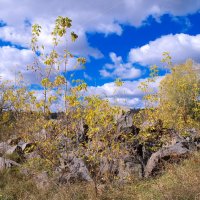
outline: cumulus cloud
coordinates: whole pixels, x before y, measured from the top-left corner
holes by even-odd
[[[125,108],[139,108],[143,107],[142,105],[142,101],[141,99],[136,97],[134,98],[128,98],[118,97],[116,98],[108,98],[109,102],[113,105],[116,105],[121,106]]]
[[[67,41],[64,37],[62,41],[61,39],[60,47],[60,51],[67,47],[68,50],[73,54],[77,56],[83,56],[87,58],[92,57],[96,58],[97,59],[102,57],[103,56],[101,52],[97,49],[90,46],[88,43],[85,32],[84,32],[80,30],[76,31],[79,37],[75,43],[71,41],[70,37],[70,33],[68,32],[67,36],[68,40]],[[0,37],[3,41],[7,41],[12,43],[13,44],[27,48],[30,48],[31,38],[31,31],[30,27],[23,27],[17,28],[13,26],[2,26],[4,27],[0,27]],[[39,43],[40,45],[44,45],[46,50],[52,50],[52,38],[51,33],[53,29],[53,22],[51,25],[50,23],[41,21],[43,22],[40,23],[42,27],[42,31],[39,38]]]
[[[141,70],[134,67],[133,67],[131,63],[123,63],[122,57],[116,55],[115,53],[111,52],[110,54],[110,58],[113,63],[114,64],[107,64],[102,68],[104,69],[100,70],[100,74],[102,77],[109,78],[114,78],[129,79],[133,79],[141,76]]]
[[[89,0],[79,1],[69,0],[61,1],[53,0],[49,1],[45,0],[36,0],[32,1],[26,0],[17,1],[13,0],[0,0],[0,20],[6,25],[0,28],[0,40],[28,48],[23,50],[12,47],[0,47],[0,57],[1,61],[0,68],[0,76],[5,77],[11,80],[15,79],[15,72],[20,71],[32,82],[34,77],[31,73],[26,71],[26,65],[32,63],[32,54],[29,49],[29,43],[31,36],[31,24],[38,23],[43,26],[43,30],[41,42],[49,48],[50,44],[50,40],[49,36],[50,31],[53,26],[55,18],[60,15],[70,17],[73,21],[73,30],[80,36],[75,44],[68,42],[66,47],[74,54],[89,57],[93,57],[97,59],[103,56],[99,50],[89,44],[87,36],[87,33],[98,32],[102,33],[106,35],[111,34],[121,35],[123,31],[122,25],[126,24],[137,27],[142,25],[149,15],[157,19],[164,14],[168,13],[174,16],[184,16],[195,12],[200,9],[200,1],[198,0],[183,0],[170,0],[166,1],[158,0],[149,1],[145,0],[94,0]],[[101,75],[105,77],[119,77],[123,79],[131,79],[139,76],[140,71],[131,65],[136,62],[145,65],[153,64],[159,62],[163,51],[170,51],[172,56],[179,62],[188,55],[198,61],[197,51],[199,53],[199,35],[195,36],[189,36],[182,34],[164,36],[142,47],[130,50],[130,62],[124,64],[121,57],[113,54],[111,56],[112,64],[107,64],[101,71]],[[118,88],[118,96],[115,95],[116,98],[122,98],[118,101],[123,102],[125,98],[130,105],[136,105],[140,100],[140,93],[132,89],[137,85],[137,82],[126,81],[124,84],[124,90]],[[109,96],[111,103],[113,97],[114,83],[107,83],[102,86],[96,87],[90,87],[89,91],[104,93]],[[60,52],[63,50],[62,46]]]
[[[122,86],[121,87],[117,87],[114,82],[106,83],[104,85],[100,86],[89,86],[86,95],[97,95],[104,99],[108,99],[112,104],[116,104],[122,106],[134,108],[140,107],[144,107],[143,106],[142,98],[144,94],[139,87],[142,81],[143,82],[147,80],[145,79],[139,79],[141,80],[133,81],[124,81]],[[153,91],[157,91],[160,82],[164,77],[162,76],[158,77],[156,81],[150,84],[150,88],[151,87]]]
[[[134,26],[140,26],[147,17],[151,15],[158,18],[164,14],[169,13],[175,16],[181,16],[196,12],[200,9],[200,0],[189,1],[191,0],[172,0],[164,1],[158,0],[150,1],[142,0],[138,1],[134,0],[109,0],[109,2],[105,0],[96,0],[94,1],[90,0],[78,1],[68,0],[64,1],[50,0],[52,1],[44,0],[37,0],[31,1],[25,0],[17,1],[13,0],[1,1],[0,13],[1,13],[0,19],[8,25],[0,29],[0,38],[15,43],[26,45],[30,37],[30,25],[34,23],[39,23],[48,27],[52,27],[55,19],[58,15],[67,16],[73,20],[74,30],[82,33],[84,36],[80,37],[84,40],[84,47],[90,46],[85,38],[85,32],[101,32],[105,34],[115,33],[119,35],[122,33],[122,24],[128,24]],[[83,49],[83,46],[79,46],[79,50]]]
[[[11,26],[6,26],[0,27],[0,37],[3,41],[7,41],[12,42],[12,43],[17,45],[21,45],[25,47],[29,47],[30,46],[31,36],[31,31],[30,27],[23,26],[23,23],[22,26],[15,28],[17,27]]]
[[[2,20],[9,24],[14,24],[17,26],[26,20],[33,22],[37,21],[41,19],[50,21],[59,15],[66,15],[72,18],[75,24],[81,28],[85,30],[96,31],[96,30],[100,31],[104,33],[112,32],[121,33],[120,23],[128,23],[132,25],[140,25],[147,16],[152,15],[157,17],[163,15],[161,14],[170,13],[176,16],[184,15],[195,12],[200,9],[200,4],[199,0],[192,0],[192,4],[190,0],[170,0],[166,1],[158,0],[150,1],[142,0],[138,1],[134,0],[117,0],[119,1],[112,0],[108,1],[104,0],[100,0],[92,1],[93,0],[77,1],[70,0],[64,1],[59,1],[53,0],[49,1],[45,0],[36,0],[31,2],[27,0],[21,0],[20,4],[14,0],[8,0],[6,1],[1,1],[1,16]],[[8,15],[8,13],[12,13],[12,15]]]
[[[1,62],[0,63],[0,77],[1,75],[2,79],[11,80],[15,80],[17,73],[20,72],[25,76],[28,76],[31,80],[32,75],[30,71],[27,71],[27,65],[33,62],[33,55],[31,50],[27,50],[27,49],[20,50],[14,47],[8,46],[2,46],[4,47],[0,47],[0,58]]]
[[[134,26],[140,26],[146,18],[150,15],[157,18],[168,12],[174,16],[184,16],[188,14],[196,12],[200,9],[200,0],[193,0],[192,4],[189,0],[172,0],[164,1],[158,0],[150,1],[142,0],[138,1],[134,0],[108,0],[110,1],[102,0],[91,1],[93,0],[76,1],[70,0],[62,1],[50,0],[52,1],[42,0],[37,0],[33,1],[23,0],[19,2],[14,0],[8,0],[4,1],[0,0],[1,4],[0,11],[1,14],[0,21],[4,22],[6,26],[0,27],[0,39],[6,41],[28,48],[31,36],[31,24],[40,23],[43,27],[42,37],[40,42],[48,47],[50,44],[50,37],[48,36],[53,26],[55,18],[59,15],[70,17],[73,21],[73,30],[78,33],[79,37],[76,43],[71,44],[68,40],[67,47],[73,54],[89,57],[99,58],[103,56],[99,50],[90,46],[86,34],[88,32],[100,32],[106,34],[114,33],[120,35],[122,32],[122,24],[128,24]],[[108,69],[105,69],[101,72],[103,76],[118,76],[121,74],[122,78],[129,79],[139,72],[128,63],[124,64],[124,69],[120,68],[113,73],[108,72]],[[140,62],[144,64],[150,64],[146,62],[153,63],[155,59],[160,60],[160,54],[155,53],[152,59],[149,52],[146,61],[140,61],[143,59],[143,51],[148,53],[148,45],[140,49],[133,49],[134,56],[130,56],[132,61],[136,62]],[[22,66],[23,64],[23,60],[28,60],[29,58],[22,58]],[[131,73],[126,73],[127,71]]]
[[[23,75],[24,79],[27,83],[37,83],[41,81],[41,78],[38,73],[34,73],[33,71],[29,70],[27,70],[27,66],[33,64],[34,60],[34,56],[32,51],[28,49],[19,49],[15,47],[9,46],[2,46],[4,47],[0,47],[0,61],[1,59],[0,66],[0,77],[4,80],[8,80],[13,81],[16,79],[19,72]],[[72,58],[68,60],[68,62],[66,68],[67,71],[80,70],[81,66],[76,64],[78,63],[77,62],[75,58]],[[55,76],[55,75],[59,73],[56,69],[56,67],[55,66],[51,76],[52,80]],[[64,65],[60,65],[60,72],[63,73],[65,68]],[[44,65],[41,64],[40,66],[42,69],[43,74],[44,72]]]
[[[83,96],[94,95],[96,95],[103,99],[107,99],[112,105],[116,105],[121,106],[128,108],[139,108],[144,107],[142,98],[144,94],[139,88],[138,88],[141,83],[142,82],[147,80],[145,79],[141,79],[137,81],[125,81],[121,87],[117,87],[114,82],[106,83],[100,86],[88,86],[87,91],[82,93]],[[54,102],[53,102],[51,106],[51,110],[55,112],[58,111],[63,111],[64,107],[64,100],[63,95],[57,97],[59,98]],[[157,91],[159,86],[160,81],[164,78],[163,75],[162,77],[158,77],[156,81],[155,82],[150,84],[150,87],[155,91]],[[44,97],[44,91],[42,90],[32,90],[37,99],[38,100],[42,100]],[[57,96],[56,91],[52,90],[48,92],[47,96]]]
[[[121,106],[128,108],[139,108],[144,107],[142,98],[145,94],[139,89],[139,85],[143,82],[147,80],[148,79],[139,79],[141,80],[133,81],[124,81],[122,86],[121,87],[117,87],[114,82],[106,83],[100,86],[88,86],[87,91],[82,93],[83,97],[84,96],[96,95],[103,99],[107,99],[112,105],[116,105]],[[51,110],[56,112],[57,111],[63,111],[64,107],[64,99],[63,95],[60,95],[56,101],[51,105]],[[149,85],[152,90],[156,92],[158,89],[160,81],[165,77],[163,76],[157,78],[155,82],[154,82]],[[32,90],[37,99],[38,100],[42,100],[44,97],[44,91],[42,90]],[[47,96],[57,96],[56,91],[52,90],[48,92]],[[71,87],[70,84],[69,82],[69,87]]]
[[[198,62],[200,61],[200,34],[194,36],[181,33],[181,34],[170,35],[162,36],[162,37],[150,42],[142,47],[136,48],[131,49],[129,55],[129,60],[133,63],[138,63],[142,65],[151,65],[156,64],[160,65],[160,62],[162,58],[162,53],[165,52],[169,52],[172,58],[172,62],[175,63],[179,63],[183,62],[187,59],[190,58]]]
[[[47,98],[51,97],[49,96],[53,96],[57,97],[57,100],[52,102],[51,107],[50,105],[50,110],[53,112],[57,112],[64,111],[64,105],[65,105],[63,96],[61,95],[62,96],[58,96],[55,90],[51,90],[47,92]],[[37,102],[38,101],[44,100],[44,90],[32,90],[33,93],[36,98]]]

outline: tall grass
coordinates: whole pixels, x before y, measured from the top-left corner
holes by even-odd
[[[48,200],[93,200],[140,200],[175,200],[173,199],[182,200],[196,200],[200,199],[200,153],[195,153],[191,158],[184,161],[180,165],[175,164],[171,164],[167,166],[167,170],[163,175],[159,176],[149,179],[138,181],[131,182],[126,184],[104,185],[98,187],[98,195],[96,198],[94,187],[93,185],[84,183],[79,183],[72,185],[57,186],[53,185],[47,188],[38,188],[34,182],[30,177],[26,177],[21,174],[17,170],[5,171],[0,173],[0,200]]]

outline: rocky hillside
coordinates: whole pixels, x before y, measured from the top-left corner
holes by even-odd
[[[200,149],[200,133],[194,129],[188,129],[185,137],[180,135],[179,133],[172,129],[165,129],[155,124],[153,129],[151,130],[151,134],[160,135],[164,132],[168,137],[167,143],[161,143],[161,141],[149,140],[147,144],[142,144],[139,140],[135,139],[132,142],[127,143],[123,140],[122,136],[130,134],[136,138],[140,131],[133,123],[133,118],[135,114],[135,110],[131,110],[119,116],[116,122],[117,134],[116,142],[123,143],[125,150],[119,157],[112,154],[112,158],[104,156],[101,156],[99,161],[94,168],[85,157],[80,156],[84,154],[87,155],[88,148],[84,147],[91,142],[87,134],[89,127],[85,124],[82,123],[80,128],[78,128],[83,131],[78,133],[78,144],[83,144],[81,150],[86,152],[79,153],[80,149],[76,144],[74,148],[66,150],[68,144],[72,144],[71,139],[66,137],[64,134],[60,134],[56,144],[57,145],[56,156],[57,159],[50,160],[54,162],[51,169],[45,167],[47,159],[42,150],[38,140],[44,142],[49,136],[48,130],[43,129],[38,133],[34,133],[34,140],[27,142],[24,138],[13,135],[9,140],[0,142],[0,172],[10,168],[18,168],[22,174],[29,176],[31,175],[33,179],[39,187],[45,187],[52,182],[59,185],[82,182],[92,182],[97,181],[96,184],[103,184],[107,181],[114,181],[125,183],[133,178],[137,178],[141,179],[150,177],[162,172],[164,164],[162,163],[177,163]],[[103,150],[104,146],[98,149],[99,155]],[[34,167],[39,165],[40,170],[35,170]],[[151,147],[157,143],[158,144],[156,149]],[[61,119],[53,119],[57,121]]]

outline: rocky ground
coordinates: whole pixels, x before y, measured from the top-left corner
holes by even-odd
[[[103,178],[105,174],[114,174],[119,182],[125,182],[130,177],[136,177],[140,179],[147,178],[159,173],[162,167],[162,161],[169,162],[178,162],[183,158],[187,157],[200,149],[200,139],[198,131],[194,129],[189,129],[186,137],[182,136],[173,130],[153,130],[156,131],[166,131],[170,137],[168,144],[163,145],[155,151],[137,141],[128,146],[129,150],[127,154],[123,155],[121,158],[113,159],[111,163],[106,157],[102,157],[100,162],[99,173],[103,184]],[[40,171],[40,173],[35,174],[28,168],[26,168],[26,163],[32,159],[36,159],[42,157],[37,147],[37,144],[33,142],[25,142],[23,138],[15,136],[9,140],[0,142],[0,171],[14,167],[19,168],[22,173],[26,175],[31,175],[39,187],[45,187],[52,182],[60,185],[68,183],[73,183],[82,181],[87,182],[92,182],[93,178],[87,164],[83,159],[77,156],[76,152],[72,151],[66,152],[62,150],[60,151],[59,160],[51,176],[45,171]],[[117,132],[130,133],[134,135],[138,135],[139,129],[133,125],[133,119],[134,111],[129,111],[117,118]],[[87,133],[83,126],[79,141],[86,140]],[[61,136],[60,144],[66,144],[67,137]],[[45,134],[45,130],[41,130],[40,137]],[[152,146],[151,141],[146,145]]]

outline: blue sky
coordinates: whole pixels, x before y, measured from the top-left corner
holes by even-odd
[[[135,48],[140,47],[165,35],[173,34],[173,35],[182,33],[195,36],[200,33],[200,12],[195,12],[194,14],[190,14],[185,16],[175,17],[171,15],[165,14],[160,17],[159,21],[152,17],[153,16],[148,16],[140,27],[136,27],[128,25],[127,24],[123,25],[123,31],[122,35],[111,34],[107,36],[101,33],[87,33],[88,40],[91,46],[98,48],[103,54],[105,56],[101,59],[96,60],[94,59],[86,65],[88,66],[86,70],[87,74],[92,77],[98,76],[99,70],[107,63],[111,63],[109,55],[110,52],[115,52],[117,55],[122,57],[125,63],[128,59],[128,54],[131,48]],[[133,65],[138,67],[136,68],[143,70],[143,72],[140,77],[137,77],[136,80],[140,78],[144,78],[148,76],[149,72],[148,68],[145,66],[136,63]],[[108,81],[112,81],[114,78],[101,78],[98,82],[102,84]],[[162,58],[162,52],[160,52],[160,61]],[[162,76],[164,70],[160,69]],[[166,50],[163,47],[163,51],[166,51]],[[200,60],[196,59],[197,63]],[[155,64],[159,64],[156,61]],[[161,62],[160,65],[164,65]],[[92,85],[92,81],[89,80]]]
[[[158,65],[160,69],[160,79],[155,83],[153,87],[157,88],[161,79],[166,74],[162,67],[164,65],[160,62],[163,51],[169,51],[172,57],[173,63],[181,63],[190,58],[199,64],[200,60],[200,0],[154,0],[150,1],[140,0],[110,0],[109,2],[105,0],[62,0],[58,1],[54,0],[34,0],[36,1],[24,0],[19,1],[11,0],[0,0],[0,76],[4,79],[14,80],[16,71],[20,70],[29,84],[37,85],[38,83],[33,74],[26,71],[26,65],[30,64],[33,60],[33,56],[30,49],[31,25],[35,23],[39,23],[43,26],[42,43],[48,47],[50,46],[48,34],[49,34],[55,19],[58,15],[67,16],[71,18],[73,22],[73,30],[80,36],[76,44],[69,44],[69,48],[71,52],[78,56],[83,56],[87,58],[86,70],[71,71],[73,63],[72,61],[69,67],[70,73],[75,73],[77,78],[85,78],[89,86],[88,93],[93,94],[98,94],[104,98],[108,98],[112,103],[117,99],[120,105],[132,107],[137,107],[141,106],[142,93],[137,88],[140,82],[148,77],[149,71],[149,67],[154,64]],[[114,79],[119,78],[124,81],[124,86],[115,93]]]

